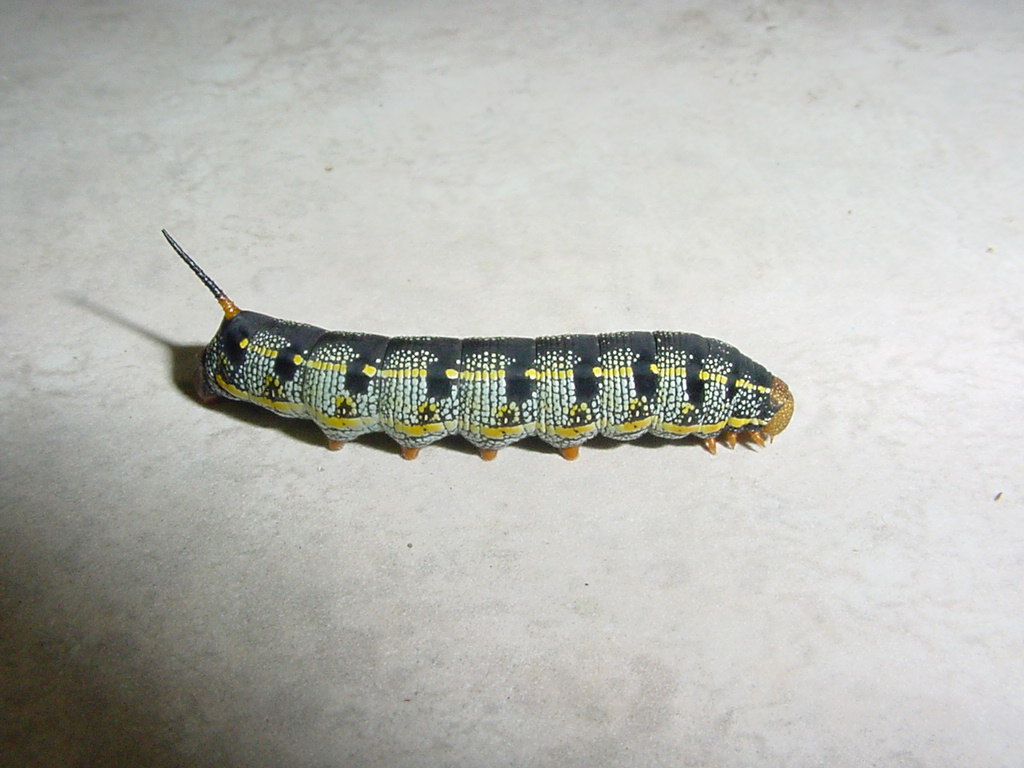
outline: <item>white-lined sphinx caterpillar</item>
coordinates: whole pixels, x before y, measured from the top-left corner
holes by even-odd
[[[633,331],[592,335],[577,334],[529,338],[388,337],[364,333],[333,331],[239,309],[164,229],[165,239],[219,301],[225,316],[217,333],[205,348],[196,375],[197,394],[206,402],[220,397],[250,402],[287,417],[312,419],[323,431],[333,451],[365,433],[383,431],[397,442],[405,459],[414,459],[422,447],[457,433],[476,447],[484,460],[495,459],[498,449],[532,435],[555,447],[567,459],[576,459],[581,444],[598,435],[629,441],[647,433],[666,439],[698,437],[712,454],[720,438],[733,448],[741,437],[762,445],[787,427],[795,405],[787,384],[725,342],[691,333]]]

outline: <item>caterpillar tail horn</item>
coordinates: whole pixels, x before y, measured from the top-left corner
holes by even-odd
[[[162,233],[170,245],[180,258],[184,261],[216,298],[224,311],[225,319],[229,319],[239,314],[241,310],[237,306],[182,248],[164,228]]]

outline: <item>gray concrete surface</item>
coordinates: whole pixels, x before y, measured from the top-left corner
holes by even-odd
[[[1020,2],[870,2],[643,3],[9,2],[0,11],[1,330],[0,764],[16,766],[1010,766],[1024,765],[1024,498],[1021,217],[1024,164],[1024,16]],[[693,445],[596,445],[569,464],[537,444],[510,449],[488,464],[452,442],[404,463],[386,440],[367,440],[332,455],[314,428],[239,407],[202,408],[188,392],[190,358],[217,328],[220,310],[159,237],[167,226],[241,306],[336,328],[469,336],[663,328],[726,338],[788,380],[798,401],[794,424],[769,449],[708,453]]]

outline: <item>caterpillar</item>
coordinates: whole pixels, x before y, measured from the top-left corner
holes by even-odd
[[[761,446],[787,428],[795,403],[786,383],[727,343],[692,333],[631,331],[591,335],[579,334],[524,338],[387,337],[368,333],[334,331],[239,309],[167,232],[161,230],[168,243],[217,299],[225,317],[201,356],[195,377],[197,393],[204,403],[223,398],[253,403],[285,417],[311,419],[321,428],[332,451],[367,433],[383,431],[400,446],[402,458],[415,460],[421,448],[452,434],[468,440],[485,460],[493,460],[501,448],[533,435],[555,448],[567,460],[577,459],[581,444],[598,435],[627,442],[648,433],[663,439],[698,438],[713,455],[720,438],[731,449],[743,438]]]

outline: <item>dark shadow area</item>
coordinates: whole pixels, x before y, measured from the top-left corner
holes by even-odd
[[[585,449],[612,450],[622,447],[627,447],[647,449],[655,449],[674,444],[696,446],[700,445],[692,440],[670,441],[655,437],[648,433],[632,441],[624,441],[616,440],[603,436],[599,436],[585,444]]]
[[[326,438],[321,431],[312,421],[304,419],[288,419],[251,404],[222,398],[210,404],[204,404],[197,398],[194,386],[194,376],[204,345],[187,345],[177,344],[128,318],[79,295],[69,294],[65,297],[74,305],[164,348],[168,354],[169,380],[179,392],[200,406],[251,426],[266,429],[273,429],[301,442],[326,448]],[[373,449],[397,455],[400,451],[397,445],[383,434],[361,437],[359,443]]]
[[[277,713],[242,656],[208,645],[218,631],[235,632],[239,627],[229,619],[220,627],[211,627],[192,615],[164,616],[122,591],[153,576],[129,561],[116,563],[113,573],[95,576],[96,549],[77,552],[67,537],[38,538],[25,521],[63,516],[67,511],[49,507],[38,499],[13,499],[0,491],[0,501],[6,518],[0,525],[0,709],[0,765],[4,768],[225,768],[237,766],[320,765],[302,758],[272,716]],[[196,649],[161,647],[173,633],[163,628],[166,622],[192,622]],[[233,635],[233,640],[263,659],[274,628],[265,636]],[[179,576],[153,585],[153,589],[172,593],[189,587]],[[240,596],[245,612],[257,613],[265,608],[256,592]],[[373,750],[353,763],[340,751],[336,766],[367,765],[374,762]],[[280,719],[297,716],[282,704]],[[310,618],[310,633],[325,631]],[[289,695],[284,685],[270,695]],[[210,653],[224,657],[211,663]],[[349,651],[358,658],[358,646]]]
[[[193,763],[194,756],[176,747],[173,729],[167,724],[180,716],[164,707],[159,683],[109,669],[106,649],[91,649],[77,630],[52,616],[45,620],[19,601],[14,606],[5,597],[0,610],[0,684],[4,721],[0,728],[0,764],[7,766],[32,766],[39,768],[110,766],[152,766],[156,768],[184,765],[223,765],[220,758],[231,753],[232,745],[222,745],[222,753]],[[89,616],[95,607],[80,604],[79,611]],[[17,574],[22,580],[33,580],[31,572]]]
[[[665,439],[649,434],[645,434],[633,441],[618,441],[601,435],[585,444],[585,449],[611,450],[624,446],[649,450],[656,449],[664,449],[668,450],[681,448],[707,451],[702,442],[698,438],[689,437],[673,440]],[[752,441],[741,436],[735,449],[745,448],[749,450],[755,450],[756,446]],[[718,449],[728,453],[730,450],[724,441],[719,440]]]

